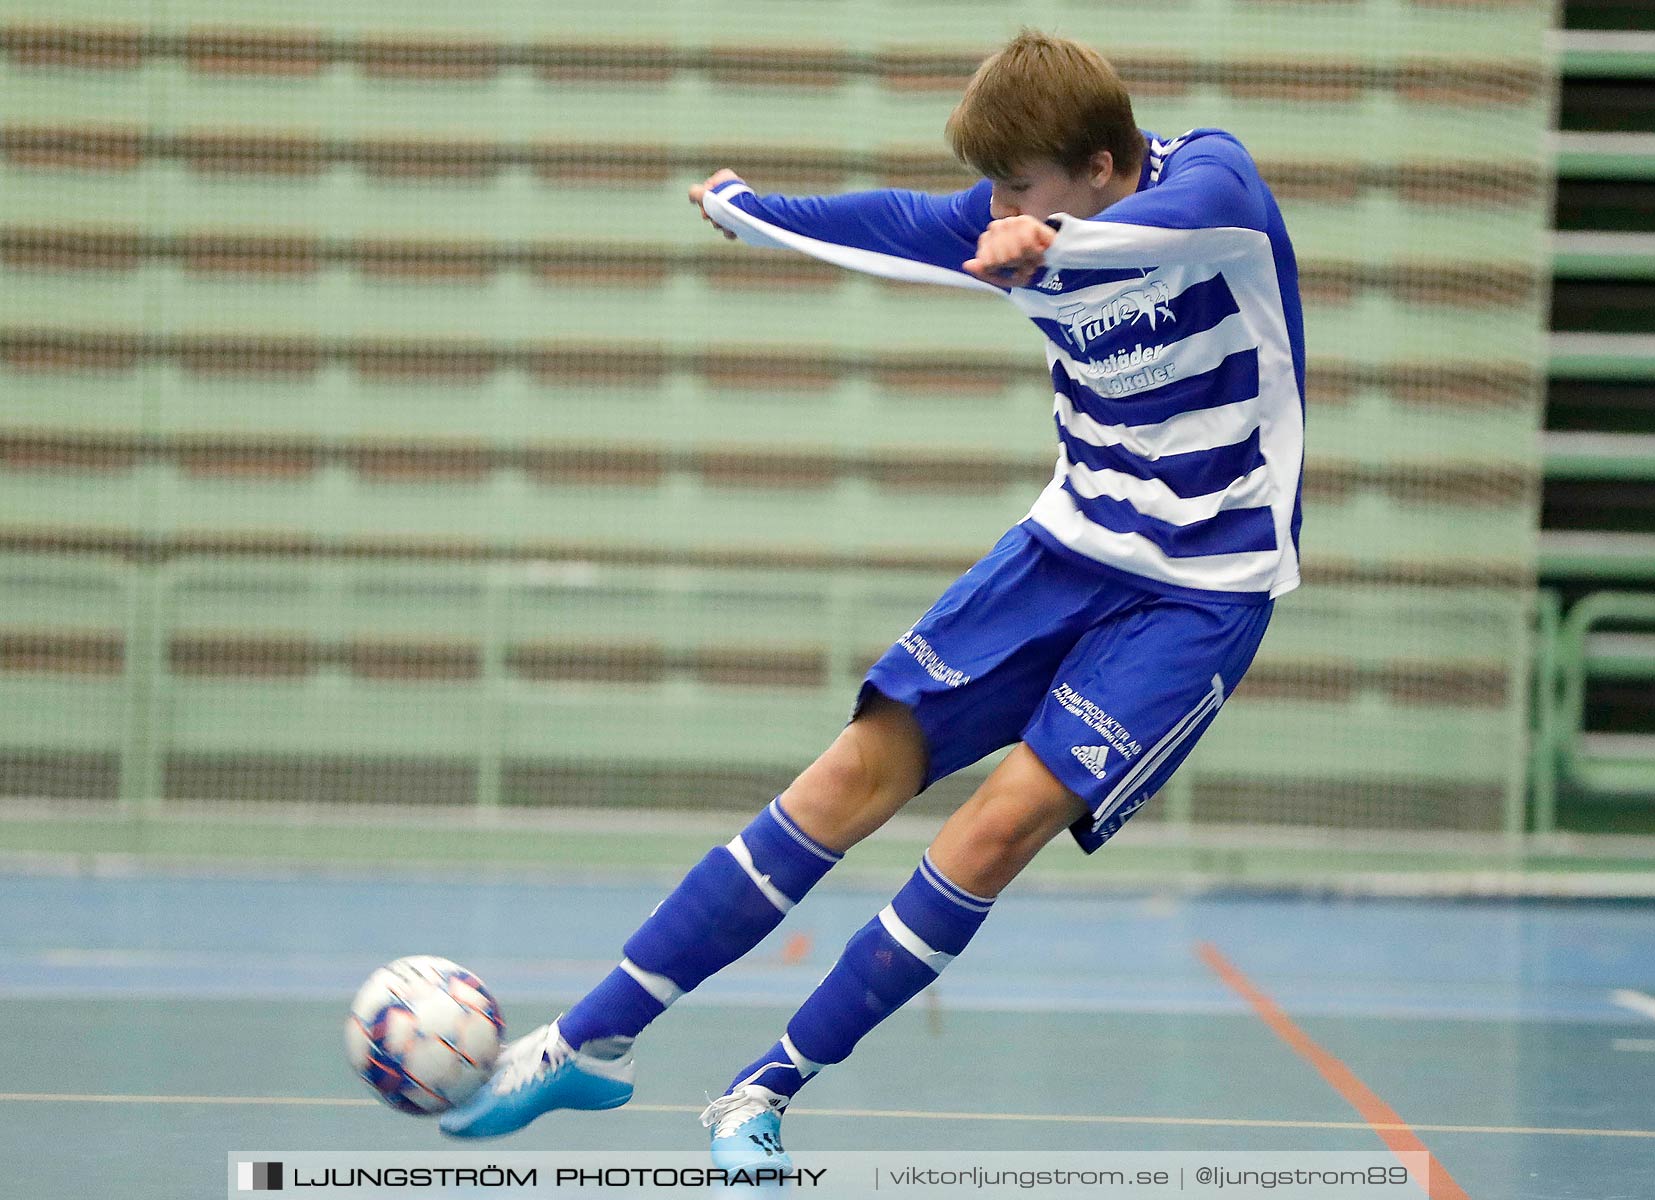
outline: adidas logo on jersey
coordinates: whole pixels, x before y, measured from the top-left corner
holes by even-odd
[[[1054,270],[1049,275],[1036,285],[1037,289],[1052,292],[1058,292],[1062,290],[1063,286],[1058,272]]]
[[[1077,746],[1072,748],[1071,753],[1090,774],[1099,779],[1105,778],[1107,773],[1106,765],[1108,749],[1107,745]]]

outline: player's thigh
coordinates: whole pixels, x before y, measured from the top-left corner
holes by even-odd
[[[877,828],[913,796],[933,782],[1017,740],[1047,688],[1052,671],[1102,613],[1133,601],[1089,573],[1048,552],[1024,529],[1014,528],[984,557],[951,586],[868,671],[852,722],[834,743],[782,796],[782,806],[807,833],[835,849],[844,849]]]
[[[1109,582],[1053,554],[1021,527],[1009,531],[992,551],[953,584],[870,668],[862,692],[863,703],[874,693],[898,701],[914,715],[926,742],[927,756],[922,788],[1018,740],[1025,723],[1042,699],[1052,672],[1100,616],[1133,601]]]
[[[806,834],[832,849],[842,852],[880,827],[921,789],[927,760],[926,739],[910,708],[875,692],[865,698],[854,718],[830,745],[780,796],[781,806]]]
[[[1017,744],[977,790],[945,823],[929,852],[933,864],[949,880],[978,896],[989,898],[996,896],[1050,840],[1088,812],[1085,803],[1047,768],[1026,744]]]
[[[1144,803],[1154,795],[1194,747],[1250,665],[1269,620],[1271,605],[1219,604],[1159,597],[1117,620],[1105,622],[1080,639],[1054,675],[1050,689],[1023,732],[1023,740],[1059,781],[1086,802],[1087,817],[1073,828],[1076,838],[1087,852],[1097,849]]]

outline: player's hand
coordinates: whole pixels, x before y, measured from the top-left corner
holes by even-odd
[[[996,286],[1009,288],[1025,286],[1044,264],[1044,254],[1056,236],[1056,231],[1041,221],[1025,214],[992,221],[979,238],[976,256],[962,264],[968,274]]]
[[[735,234],[712,221],[703,208],[703,199],[707,192],[725,182],[741,178],[731,169],[722,169],[709,177],[702,183],[691,186],[688,193],[690,202],[695,205],[703,218],[728,240],[735,240]]]

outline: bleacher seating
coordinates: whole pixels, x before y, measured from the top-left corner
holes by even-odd
[[[509,31],[485,27],[467,5],[295,7],[263,29],[191,0],[154,25],[85,23],[28,3],[0,34],[0,78],[26,85],[0,121],[0,627],[0,703],[29,715],[0,731],[0,792],[125,801],[300,799],[466,805],[701,804],[776,789],[842,721],[861,669],[1026,507],[1051,470],[1050,402],[1036,345],[1015,313],[976,296],[890,285],[712,241],[684,204],[684,186],[727,164],[765,188],[956,187],[966,178],[940,147],[941,124],[981,51],[1006,33],[991,6],[950,6],[953,45],[920,43],[918,18],[880,0],[797,7],[629,3],[596,10],[528,9]],[[1174,820],[1496,831],[1519,815],[1536,496],[1537,326],[1547,185],[1538,136],[1549,103],[1536,4],[1412,5],[1395,42],[1372,41],[1353,4],[1288,7],[1321,56],[1258,35],[1254,5],[1217,5],[1176,51],[1158,45],[1158,5],[1120,5],[1095,40],[1116,44],[1144,123],[1165,133],[1218,122],[1244,134],[1290,214],[1304,275],[1311,354],[1306,591],[1284,606],[1254,675],[1179,784]],[[1482,58],[1444,60],[1440,46],[1474,26]]]
[[[1569,0],[1560,45],[1564,73],[1558,142],[1559,195],[1553,261],[1552,333],[1545,441],[1541,580],[1562,598],[1560,689],[1553,695],[1560,742],[1548,767],[1561,773],[1557,821],[1569,828],[1655,829],[1655,725],[1650,722],[1655,686],[1641,633],[1612,625],[1638,610],[1637,600],[1616,593],[1655,584],[1655,92],[1655,38],[1648,7],[1606,0]]]

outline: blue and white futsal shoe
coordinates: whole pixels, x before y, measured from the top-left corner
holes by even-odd
[[[555,1021],[511,1043],[502,1054],[490,1079],[466,1102],[442,1114],[438,1123],[442,1132],[454,1137],[473,1138],[495,1137],[518,1130],[546,1112],[558,1109],[605,1110],[625,1104],[633,1095],[635,1068],[630,1039],[608,1039],[576,1049],[562,1039]],[[613,1058],[589,1053],[588,1049],[615,1050]]]
[[[711,1131],[711,1156],[715,1167],[733,1171],[760,1167],[791,1171],[793,1165],[780,1140],[781,1117],[790,1099],[758,1084],[741,1085],[711,1102],[701,1116],[701,1123]]]

